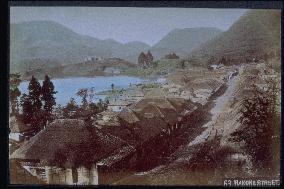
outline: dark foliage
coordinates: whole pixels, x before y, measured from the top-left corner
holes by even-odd
[[[52,82],[51,82],[49,77],[46,74],[45,79],[43,82],[42,89],[42,99],[44,103],[43,110],[44,108],[44,123],[48,122],[46,121],[51,122],[53,120],[52,113],[54,104],[55,106],[56,104],[54,94],[56,94],[56,91],[54,91],[54,86]]]
[[[18,110],[17,106],[18,98],[21,94],[20,89],[19,91],[18,87],[21,81],[20,76],[20,74],[16,73],[14,74],[10,74],[10,89],[9,94],[11,106],[11,114],[14,115],[19,113]]]
[[[165,58],[168,59],[179,59],[179,55],[178,57],[174,52],[166,55],[165,54]]]
[[[261,91],[255,88],[255,94],[253,97],[245,99],[243,102],[241,112],[241,116],[239,120],[242,124],[242,127],[233,133],[230,140],[234,142],[239,142],[244,141],[245,143],[244,149],[247,154],[249,154],[255,167],[258,168],[264,168],[270,166],[273,159],[273,152],[275,145],[276,140],[272,139],[276,137],[279,138],[279,132],[280,119],[278,114],[276,110],[277,102],[277,93],[278,89],[276,88],[277,82],[270,80],[272,81],[268,81],[268,86],[269,86],[267,91]]]
[[[138,58],[138,63],[140,67],[147,68],[153,66],[154,57],[153,56],[151,52],[149,50],[146,55],[144,52],[141,52]]]

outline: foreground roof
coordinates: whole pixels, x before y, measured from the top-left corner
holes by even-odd
[[[62,119],[52,122],[47,128],[43,130],[26,142],[10,156],[12,158],[26,160],[38,160],[42,162],[47,162],[50,164],[56,164],[60,163],[67,164],[94,163],[100,159],[105,157],[110,153],[119,148],[126,145],[126,143],[120,139],[111,135],[101,133],[94,127],[87,127],[82,120],[72,119]]]

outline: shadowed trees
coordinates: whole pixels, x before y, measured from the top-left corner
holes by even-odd
[[[52,115],[53,107],[56,104],[54,94],[58,93],[55,91],[54,90],[54,86],[52,82],[51,82],[49,77],[46,74],[45,79],[43,82],[42,89],[42,99],[44,103],[43,110],[44,108],[44,123],[46,124],[48,122],[52,121],[53,119]]]
[[[22,110],[22,117],[23,121],[27,126],[30,125],[30,131],[24,134],[27,136],[32,136],[39,132],[43,126],[44,127],[46,125],[47,121],[51,121],[53,119],[52,116],[53,106],[56,104],[54,94],[56,93],[54,90],[54,86],[49,77],[46,75],[41,88],[41,86],[37,79],[33,76],[32,77],[28,86],[28,96],[27,94],[23,94],[20,101],[21,102]]]
[[[165,59],[179,59],[179,55],[178,57],[174,52],[172,53],[168,53],[170,54],[165,55]]]
[[[11,106],[11,115],[14,115],[19,113],[18,110],[17,106],[18,104],[18,98],[21,94],[21,93],[18,87],[19,86],[21,81],[20,76],[20,74],[16,73],[14,74],[10,74],[10,87],[9,94]]]
[[[40,125],[43,120],[42,117],[43,116],[42,113],[41,109],[42,105],[41,98],[41,86],[40,84],[34,76],[32,76],[32,78],[29,84],[28,88],[29,92],[28,97],[31,102],[31,108],[32,114],[30,122],[31,126],[34,128],[35,132],[38,132],[40,129]]]
[[[277,110],[278,103],[277,102],[277,98],[279,90],[279,86],[276,86],[280,83],[275,80],[268,80],[267,83],[267,90],[259,90],[256,86],[255,88],[253,97],[245,99],[243,102],[241,112],[241,116],[239,120],[242,124],[242,125],[238,130],[231,134],[230,140],[234,142],[244,142],[244,150],[251,158],[253,165],[257,168],[261,168],[270,167],[271,163],[277,159],[274,153],[280,150],[277,150],[279,144],[280,122],[280,116]]]
[[[83,88],[79,90],[76,94],[78,96],[82,97],[82,108],[85,109],[87,108],[88,104],[87,100],[88,90],[87,88]]]
[[[153,65],[153,62],[154,58],[150,51],[148,51],[146,55],[144,52],[141,52],[138,58],[138,63],[140,67],[147,68]]]

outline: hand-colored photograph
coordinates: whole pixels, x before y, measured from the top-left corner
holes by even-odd
[[[17,6],[10,6],[9,59],[9,184],[29,185],[148,185],[163,186],[167,185],[182,186],[237,186],[244,181],[250,181],[258,186],[279,185],[280,175],[281,54],[281,9],[275,9],[140,7]]]

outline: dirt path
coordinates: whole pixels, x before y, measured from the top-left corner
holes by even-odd
[[[212,117],[211,121],[208,122],[201,127],[207,128],[206,130],[202,132],[202,134],[198,136],[192,141],[188,144],[188,147],[193,145],[198,144],[202,142],[208,138],[213,130],[213,127],[220,115],[220,114],[224,109],[228,101],[232,98],[234,91],[236,87],[237,79],[238,76],[229,76],[230,79],[229,80],[227,84],[227,88],[224,94],[216,98],[218,99],[214,100],[214,106],[211,110],[210,112],[212,116]]]
[[[230,78],[226,85],[224,85],[214,94],[212,96],[207,103],[199,108],[194,112],[196,115],[192,117],[198,117],[198,120],[185,120],[183,124],[183,129],[179,130],[175,135],[170,142],[170,146],[167,146],[168,150],[164,154],[165,158],[169,158],[169,161],[159,161],[162,162],[155,165],[150,169],[146,170],[142,172],[138,172],[131,176],[123,179],[116,184],[138,183],[143,180],[143,177],[147,177],[160,171],[167,167],[167,164],[169,164],[173,161],[179,161],[179,157],[182,153],[187,151],[186,148],[190,149],[193,145],[197,144],[205,140],[209,136],[213,126],[224,107],[227,101],[232,97],[236,84],[236,77],[231,76],[227,77]]]

